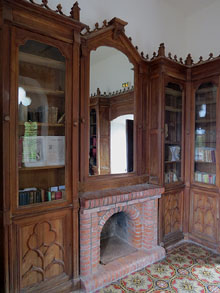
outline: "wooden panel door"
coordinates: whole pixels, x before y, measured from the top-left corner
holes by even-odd
[[[218,194],[213,193],[200,190],[192,190],[191,193],[190,216],[190,232],[193,236],[197,237],[201,240],[207,241],[212,243],[217,244],[218,238],[218,225],[219,209],[218,207],[219,203]]]
[[[165,245],[172,244],[170,243],[175,242],[183,238],[183,232],[182,234],[183,228],[183,190],[177,190],[173,191],[170,191],[164,194],[160,200],[159,202],[161,219],[160,218],[161,226],[160,224],[161,229],[160,234],[160,242],[162,241]]]
[[[71,210],[64,210],[62,211],[35,216],[31,218],[25,218],[13,221],[13,240],[12,238],[13,263],[15,264],[13,269],[16,292],[24,288],[29,288],[34,285],[60,275],[71,276],[71,250],[72,245],[71,240],[71,235],[70,231],[72,231],[71,216]],[[45,282],[45,286],[47,286],[47,282]]]

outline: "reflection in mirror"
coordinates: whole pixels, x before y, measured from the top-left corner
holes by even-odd
[[[89,175],[121,174],[133,171],[133,143],[134,101],[134,73],[133,66],[129,61],[126,55],[113,48],[103,46],[91,52],[90,61],[90,137],[89,160]]]

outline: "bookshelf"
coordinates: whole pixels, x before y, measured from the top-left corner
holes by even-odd
[[[45,202],[65,199],[65,59],[59,50],[55,47],[32,40],[28,40],[25,44],[19,47],[18,105],[18,159],[19,187],[17,205],[21,207],[37,204],[44,204]]]
[[[181,87],[177,84],[169,82],[165,88],[165,123],[164,129],[165,129],[164,133],[165,137],[164,146],[165,150],[164,159],[164,170],[165,184],[171,184],[175,183],[180,182],[182,178],[181,165],[181,160],[182,146],[181,148],[182,140],[182,92]]]
[[[97,131],[98,133],[97,124],[97,113],[95,108],[90,108],[90,140],[89,159],[89,175],[96,175],[97,173]]]
[[[217,87],[213,83],[209,82],[200,85],[195,94],[195,136],[194,159],[194,180],[197,182],[214,185],[216,184],[216,103]]]

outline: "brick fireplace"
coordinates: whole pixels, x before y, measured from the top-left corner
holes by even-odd
[[[108,284],[130,273],[138,270],[166,256],[163,247],[157,246],[157,228],[158,206],[158,199],[164,190],[155,186],[147,184],[140,184],[142,185],[130,186],[116,189],[94,192],[81,193],[80,225],[80,273],[83,286],[87,292],[91,292]]]

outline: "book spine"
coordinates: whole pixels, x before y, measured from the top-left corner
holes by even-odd
[[[51,193],[51,200],[55,200],[56,198],[55,197],[56,193],[57,192],[53,191]]]
[[[57,200],[58,199],[62,199],[62,191],[57,191],[55,194],[55,199]]]

